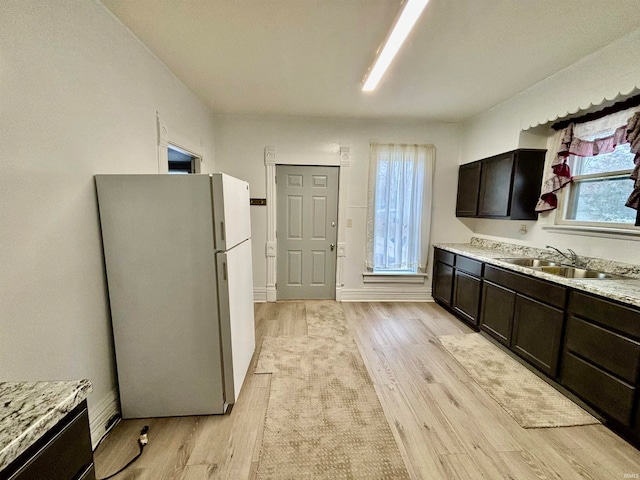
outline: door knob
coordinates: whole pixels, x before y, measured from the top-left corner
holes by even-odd
[[[335,244],[333,243],[331,243],[330,246],[331,251],[333,251],[335,248]]]

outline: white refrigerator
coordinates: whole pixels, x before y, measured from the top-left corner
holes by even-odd
[[[248,184],[223,173],[185,175],[95,175],[113,331],[120,400],[123,418],[136,418],[189,415],[223,414],[237,399],[255,349],[251,241]]]

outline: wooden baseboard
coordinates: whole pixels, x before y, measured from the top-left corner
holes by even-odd
[[[113,425],[109,425],[109,420],[120,414],[117,391],[115,387],[96,404],[89,409],[89,418],[92,446],[94,450]]]

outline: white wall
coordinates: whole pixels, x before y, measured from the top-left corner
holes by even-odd
[[[594,53],[521,93],[477,116],[464,125],[461,164],[520,147],[536,147],[547,148],[547,136],[538,136],[541,130],[549,132],[548,128],[528,128],[548,123],[556,118],[588,108],[614,98],[620,94],[628,94],[640,87],[640,57],[627,53],[640,51],[640,29]],[[476,219],[464,221],[478,236],[538,247],[543,247],[548,244],[563,248],[571,248],[583,255],[606,258],[623,262],[640,263],[640,249],[637,242],[626,238],[608,238],[543,231],[542,226],[553,222],[552,214],[541,214],[537,222],[525,222],[498,220]],[[527,224],[528,232],[525,236],[517,232],[521,224]]]
[[[109,312],[93,174],[100,173],[157,173],[156,109],[173,129],[202,143],[209,153],[213,151],[213,116],[191,92],[95,0],[43,2],[39,0],[0,0],[4,20],[0,35],[0,123],[2,158],[0,170],[0,380],[47,380],[89,378],[95,389],[89,400],[90,409],[112,395],[116,384]],[[210,161],[204,168],[213,169]]]
[[[432,143],[436,146],[436,163],[431,242],[469,241],[470,232],[463,224],[455,219],[455,207],[460,138],[460,127],[453,124],[431,124],[335,119],[250,117],[235,116],[215,116],[216,143],[215,148],[216,166],[222,171],[246,180],[250,183],[251,197],[266,197],[264,150],[267,145],[275,147],[277,161],[279,153],[287,158],[299,156],[300,160],[319,155],[327,155],[338,147],[350,147],[352,156],[348,189],[347,218],[352,219],[353,227],[347,230],[347,252],[344,289],[356,296],[358,290],[366,288],[362,281],[365,257],[367,187],[369,142],[373,140],[381,142]],[[266,287],[266,262],[265,253],[266,231],[266,207],[254,206],[252,210],[252,230],[254,250],[254,286],[258,291]],[[431,288],[429,279],[426,286],[415,289],[422,298],[428,298]]]

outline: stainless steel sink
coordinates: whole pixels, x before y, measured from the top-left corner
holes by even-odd
[[[548,266],[557,266],[558,263],[551,261],[543,259],[533,258],[498,258],[497,260],[503,261],[509,263],[520,266],[534,268],[538,268]]]
[[[570,266],[560,264],[556,262],[544,259],[528,257],[521,257],[517,258],[497,258],[496,260],[506,262],[511,264],[525,267],[566,278],[583,279],[621,279],[628,278],[623,276],[599,271],[586,269]]]
[[[566,266],[545,266],[538,269],[543,272],[568,278],[585,279],[620,279],[625,277],[614,274],[598,271]]]

